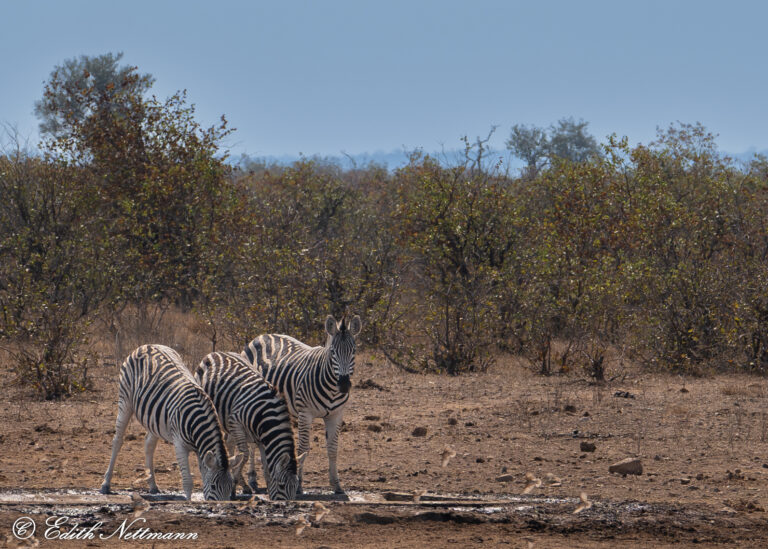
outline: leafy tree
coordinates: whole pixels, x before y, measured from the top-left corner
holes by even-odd
[[[108,106],[115,115],[130,108],[131,98],[143,96],[151,87],[153,79],[150,74],[138,75],[133,67],[118,65],[124,54],[109,53],[93,57],[85,55],[67,60],[52,71],[43,98],[35,103],[35,113],[40,119],[40,130],[42,134],[58,138],[66,135],[74,130],[88,118],[93,115],[96,105]],[[98,104],[94,101],[98,97]]]
[[[535,178],[542,168],[558,160],[566,160],[572,162],[584,162],[595,156],[600,155],[597,140],[586,131],[588,123],[581,120],[576,122],[571,118],[564,118],[546,129],[534,126],[516,125],[512,127],[510,137],[507,142],[507,148],[517,157],[526,162],[525,174],[527,178]]]
[[[596,139],[585,131],[589,123],[582,120],[576,122],[571,118],[565,118],[558,121],[556,125],[551,126],[549,132],[549,139],[548,154],[551,160],[556,159],[567,160],[571,162],[584,162],[599,154],[599,148]]]
[[[93,195],[82,189],[79,171],[18,151],[0,156],[0,250],[0,342],[13,359],[11,364],[20,381],[47,399],[60,398],[85,388],[88,382],[88,367],[93,361],[88,349],[88,328],[93,319],[93,314],[108,290],[110,281],[99,267],[104,234],[98,219],[91,215],[94,207]]]
[[[414,308],[410,326],[397,335],[406,344],[398,360],[409,363],[412,367],[456,374],[466,371],[482,370],[492,362],[497,335],[498,299],[505,287],[504,280],[513,270],[518,231],[508,185],[475,163],[468,154],[466,164],[445,169],[428,157],[414,157],[409,165],[396,172],[396,183],[399,193],[397,217],[407,260],[413,264],[409,286],[410,294],[403,300],[405,306]]]

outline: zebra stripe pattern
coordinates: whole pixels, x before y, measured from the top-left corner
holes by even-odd
[[[320,417],[324,419],[326,434],[326,445],[329,462],[329,478],[332,489],[337,493],[343,493],[338,477],[337,462],[338,440],[344,407],[348,400],[351,386],[350,377],[354,373],[355,338],[361,331],[362,325],[359,315],[348,321],[345,317],[337,322],[333,316],[328,316],[325,323],[327,337],[326,346],[311,347],[289,336],[273,334],[259,336],[246,346],[243,355],[259,373],[285,397],[291,415],[297,419],[299,432],[298,453],[303,454],[309,453],[311,424],[314,419]],[[299,465],[299,492],[301,487],[303,464]]]
[[[237,353],[214,352],[204,358],[195,373],[195,377],[212,400],[230,441],[254,463],[247,443],[257,443],[260,449],[263,469],[269,495],[272,500],[294,499],[298,488],[297,464],[293,432],[286,404],[263,378],[253,370],[247,361]],[[243,485],[244,493],[250,493],[251,489],[242,479],[242,463],[235,475],[235,482]],[[249,482],[256,488],[255,473],[249,476]]]
[[[121,447],[126,429],[133,415],[148,431],[145,441],[145,458],[149,476],[148,481],[151,494],[159,492],[154,475],[153,456],[158,440],[162,439],[173,444],[181,473],[186,499],[190,500],[193,486],[188,459],[190,451],[197,453],[203,484],[203,492],[206,499],[223,500],[233,499],[234,485],[230,469],[236,469],[242,461],[242,455],[229,461],[220,424],[212,402],[187,369],[179,355],[173,349],[160,345],[145,345],[138,348],[126,358],[120,369],[118,410],[111,459],[100,491],[108,495],[117,456]]]

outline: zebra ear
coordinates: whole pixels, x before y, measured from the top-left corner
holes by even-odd
[[[337,333],[338,327],[335,319],[332,315],[328,315],[325,322],[325,329],[328,335],[333,336]]]
[[[216,460],[214,455],[212,451],[209,450],[205,455],[202,461],[205,466],[210,470],[214,469],[216,465]]]
[[[362,322],[359,315],[355,315],[349,322],[348,326],[350,332],[353,337],[357,337],[361,331],[362,327]]]

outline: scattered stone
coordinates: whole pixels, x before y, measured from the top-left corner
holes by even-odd
[[[742,472],[741,469],[734,469],[736,470],[732,472],[729,470],[726,471],[726,479],[729,480],[745,480],[745,476]]]
[[[691,392],[686,388],[684,387],[680,389],[680,392],[683,393],[687,393]]]
[[[412,436],[417,437],[423,437],[427,435],[427,428],[425,427],[416,427],[412,432]]]
[[[497,483],[498,482],[510,482],[514,480],[515,476],[511,474],[505,474],[496,478]]]
[[[471,427],[475,426],[475,423],[471,421],[468,421],[464,423],[466,427]]]
[[[564,405],[563,411],[569,413],[574,413],[577,411],[575,406],[570,404],[565,406]]]
[[[683,485],[687,485],[691,483],[691,479],[689,478],[682,478],[681,477],[680,482]]]
[[[587,411],[586,410],[583,414],[583,417],[590,417],[590,413]]]
[[[477,459],[476,457],[476,463],[485,463],[486,460],[482,457],[478,457]]]
[[[373,421],[378,421],[380,420],[380,416],[376,415],[366,415],[365,417],[364,415],[364,420]]]
[[[535,456],[533,459],[533,461],[542,462],[543,460],[543,458],[539,456]]]
[[[457,425],[458,421],[455,417],[450,417],[448,420],[448,424],[454,426],[452,425]]]
[[[382,431],[382,427],[380,425],[376,424],[370,424],[367,426],[367,430],[373,432],[378,433]]]
[[[698,473],[696,476],[696,480],[700,480],[698,481],[704,480],[705,476],[703,473]]]
[[[635,399],[635,395],[627,391],[618,391],[614,393],[614,397],[631,399]]]
[[[609,473],[615,473],[625,475],[630,474],[641,475],[643,471],[641,460],[636,458],[627,458],[610,466],[609,467]]]
[[[580,444],[580,451],[585,452],[594,452],[596,449],[596,445],[593,443],[585,441],[581,441]]]

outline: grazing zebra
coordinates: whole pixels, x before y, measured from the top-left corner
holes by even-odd
[[[314,418],[322,417],[325,424],[330,483],[335,493],[344,493],[339,481],[336,461],[339,435],[344,407],[348,400],[351,386],[350,377],[354,370],[355,338],[361,331],[362,325],[359,315],[348,321],[344,316],[339,323],[330,314],[325,321],[327,341],[325,346],[311,347],[289,336],[272,334],[258,336],[246,346],[243,355],[263,377],[284,395],[291,415],[297,419],[299,432],[299,454],[309,453],[311,424]],[[299,466],[299,490],[301,494],[303,463]]]
[[[100,492],[110,494],[110,484],[117,456],[122,444],[125,431],[133,415],[148,431],[145,441],[145,454],[150,493],[159,493],[154,474],[153,457],[158,439],[173,443],[182,476],[184,490],[187,500],[191,498],[193,483],[189,468],[188,455],[191,450],[197,454],[205,499],[228,500],[234,496],[234,486],[231,471],[239,468],[243,458],[242,454],[229,461],[219,421],[212,402],[187,369],[179,355],[173,349],[160,345],[145,345],[138,348],[126,358],[120,369],[118,410],[111,459]]]
[[[258,443],[268,491],[272,500],[294,499],[299,484],[293,431],[286,405],[273,388],[250,365],[243,357],[236,353],[213,352],[204,358],[195,373],[195,377],[213,402],[231,445],[236,446],[254,464],[247,443]],[[242,463],[235,474],[235,484],[242,484],[244,493],[251,493],[251,489],[242,479]],[[254,472],[249,478],[249,482],[256,488],[256,480]]]

